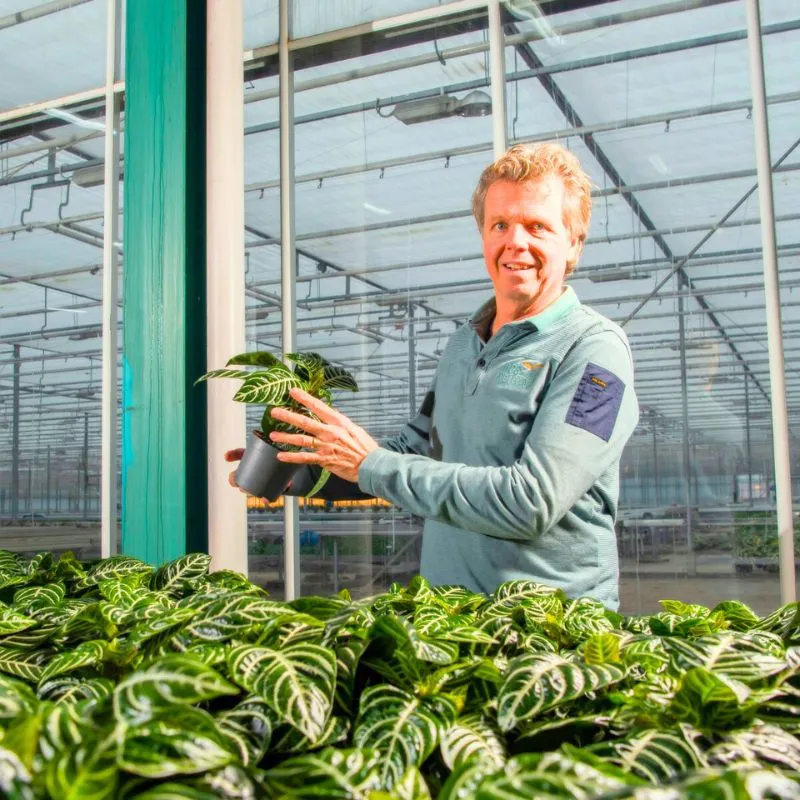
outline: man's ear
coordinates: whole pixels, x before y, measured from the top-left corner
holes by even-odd
[[[575,269],[583,251],[584,245],[584,241],[579,238],[574,238],[571,244],[567,256],[567,261],[568,273],[571,273]]]

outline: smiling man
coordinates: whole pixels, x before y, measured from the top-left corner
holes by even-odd
[[[613,609],[618,607],[618,566],[614,524],[617,510],[620,455],[638,420],[631,352],[621,328],[581,303],[564,281],[576,266],[588,232],[591,209],[591,183],[574,156],[558,144],[516,145],[483,172],[473,197],[473,210],[483,243],[483,255],[495,294],[450,339],[420,411],[396,438],[379,446],[362,427],[301,391],[291,394],[318,417],[318,421],[278,408],[272,414],[305,430],[303,434],[272,433],[273,440],[307,447],[307,452],[281,452],[280,460],[322,466],[368,495],[382,497],[425,519],[420,573],[435,584],[461,584],[475,591],[492,592],[503,580],[527,578],[562,588],[570,597],[591,596]],[[313,483],[311,473],[293,486],[296,493]],[[340,481],[329,484],[328,495],[347,486]]]

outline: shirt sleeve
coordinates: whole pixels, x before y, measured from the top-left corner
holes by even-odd
[[[380,448],[367,456],[359,471],[359,484],[365,491],[388,500],[414,514],[459,528],[501,538],[531,541],[553,527],[619,458],[638,421],[638,404],[634,390],[632,357],[624,334],[613,329],[589,335],[577,342],[559,365],[545,394],[519,458],[509,466],[478,467],[455,463],[441,463],[422,456],[401,454]]]

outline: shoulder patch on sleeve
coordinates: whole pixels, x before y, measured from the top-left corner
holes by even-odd
[[[584,429],[608,442],[613,432],[626,385],[614,374],[590,362],[586,367],[568,409],[565,422],[576,427]]]

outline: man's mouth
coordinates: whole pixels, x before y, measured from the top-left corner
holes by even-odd
[[[535,269],[535,265],[531,264],[507,263],[502,265],[504,269],[512,271],[520,271],[532,269]]]

